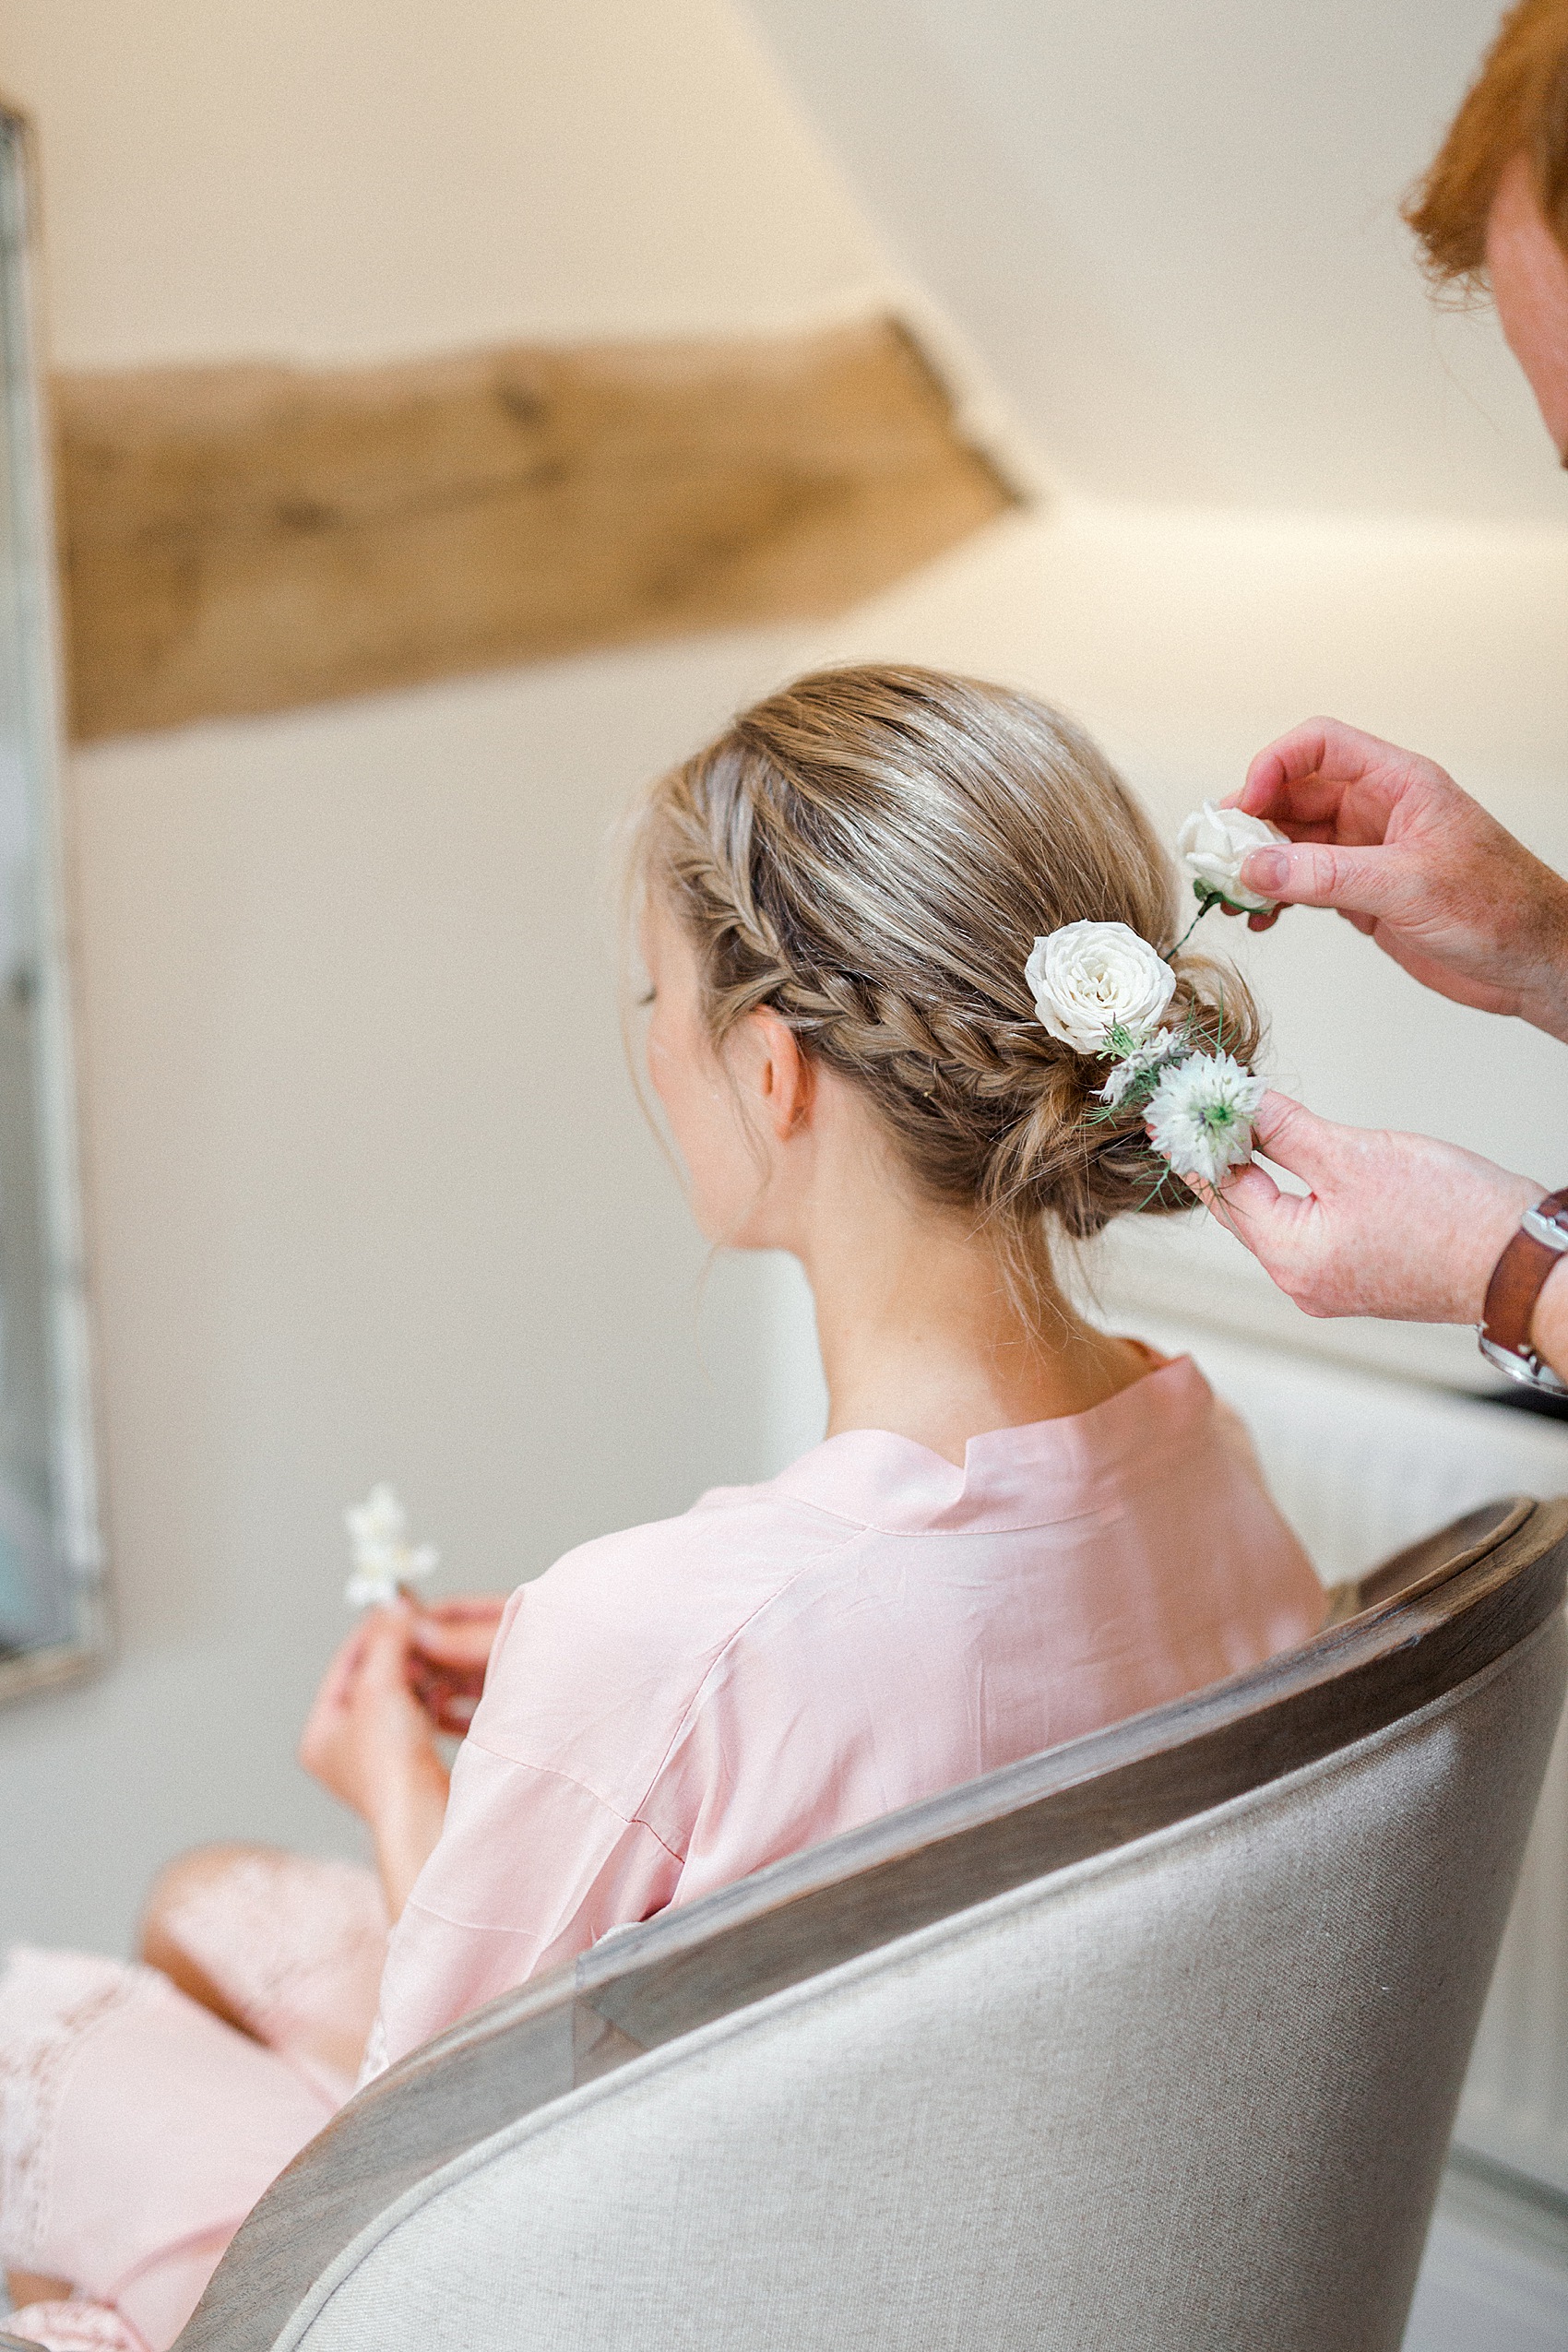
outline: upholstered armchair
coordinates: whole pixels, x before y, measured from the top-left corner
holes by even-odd
[[[179,2343],[183,2352],[1396,2352],[1464,2073],[1563,1691],[1568,1504],[1490,1505],[1340,1594],[1317,1639],[1251,1673],[921,1804],[601,1943],[577,1964],[473,2016],[363,2092],[280,2179],[243,2228]]]

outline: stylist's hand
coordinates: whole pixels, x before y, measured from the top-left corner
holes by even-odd
[[[1267,1093],[1255,1123],[1256,1149],[1312,1187],[1304,1196],[1284,1192],[1256,1160],[1230,1173],[1218,1195],[1201,1187],[1206,1205],[1258,1259],[1276,1284],[1307,1313],[1320,1318],[1351,1315],[1436,1323],[1479,1323],[1491,1270],[1525,1210],[1541,1198],[1546,1188],[1454,1146],[1415,1134],[1362,1130],[1326,1122],[1277,1092]]]
[[[1336,909],[1420,982],[1455,1001],[1487,1011],[1520,1016],[1568,1042],[1568,884],[1528,851],[1432,762],[1332,719],[1313,719],[1280,738],[1253,759],[1238,805],[1281,826],[1295,846],[1254,850],[1241,869],[1246,886],[1282,902]],[[1253,927],[1265,929],[1274,917],[1253,917]]]
[[[436,1747],[434,1726],[410,1686],[410,1659],[415,1613],[410,1603],[370,1612],[339,1648],[327,1672],[302,1734],[298,1757],[306,1771],[365,1821],[372,1831],[390,1917],[398,1917],[410,1887],[439,1837],[445,1812],[449,1781]]]

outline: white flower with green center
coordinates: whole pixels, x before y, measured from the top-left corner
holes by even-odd
[[[393,1488],[381,1482],[372,1491],[364,1503],[347,1509],[344,1519],[350,1534],[353,1572],[345,1588],[345,1604],[356,1608],[393,1605],[405,1586],[430,1575],[438,1565],[439,1554],[432,1545],[410,1546],[407,1542],[407,1515]]]
[[[1267,1086],[1227,1052],[1212,1056],[1196,1052],[1163,1071],[1148,1104],[1145,1121],[1154,1146],[1178,1176],[1218,1184],[1229,1169],[1245,1163],[1252,1156],[1253,1123]]]

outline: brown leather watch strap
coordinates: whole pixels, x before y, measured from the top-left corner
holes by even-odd
[[[1519,1376],[1538,1381],[1543,1370],[1529,1339],[1536,1301],[1549,1276],[1568,1253],[1568,1188],[1546,1195],[1527,1216],[1503,1251],[1490,1280],[1480,1328],[1482,1343],[1518,1360]],[[1560,1236],[1555,1244],[1545,1235]]]

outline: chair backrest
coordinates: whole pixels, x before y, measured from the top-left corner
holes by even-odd
[[[180,2352],[635,2352],[1057,2347],[1100,2352],[1393,2352],[1399,2340],[1455,2102],[1563,1691],[1568,1505],[1518,1503],[1479,1512],[1366,1581],[1360,1610],[1256,1671],[918,1805],[602,1943],[578,1963],[469,2019],[363,2092],[291,2168],[247,2221],[180,2341]]]

